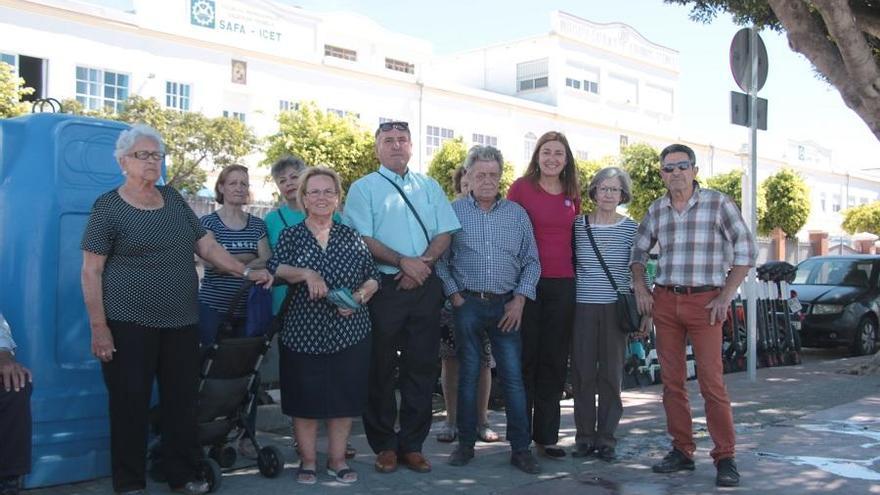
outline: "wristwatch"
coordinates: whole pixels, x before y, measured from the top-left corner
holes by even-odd
[[[242,273],[242,278],[243,278],[247,279],[249,275],[251,272],[251,268],[246,266]]]

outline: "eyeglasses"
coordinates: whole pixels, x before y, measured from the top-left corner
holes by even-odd
[[[599,186],[598,191],[604,194],[615,195],[621,192],[621,188],[617,187],[600,187]]]
[[[379,131],[384,132],[391,131],[392,129],[396,130],[405,131],[409,131],[409,123],[402,121],[393,121],[391,122],[386,122],[380,123],[378,127]]]
[[[311,190],[305,192],[305,196],[312,198],[317,198],[323,196],[323,197],[332,198],[337,196],[339,192],[334,189],[326,189],[322,190],[317,189]]]
[[[145,160],[152,159],[158,161],[163,160],[166,155],[164,152],[154,151],[150,151],[143,150],[134,152],[128,155],[140,160]]]
[[[666,173],[670,173],[676,169],[683,171],[688,169],[693,166],[690,160],[683,161],[672,163],[666,163],[662,164],[661,170]]]

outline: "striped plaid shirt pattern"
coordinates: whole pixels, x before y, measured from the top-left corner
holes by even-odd
[[[531,223],[525,209],[516,203],[505,199],[499,199],[489,211],[482,210],[471,196],[454,201],[451,205],[463,228],[453,234],[451,246],[437,263],[436,270],[444,286],[446,296],[462,291],[486,292],[501,294],[513,291],[531,299],[536,297],[536,286],[541,273],[537,247]]]
[[[735,203],[727,196],[719,192],[696,187],[683,212],[679,213],[672,205],[669,195],[665,195],[651,204],[637,232],[633,247],[631,263],[647,264],[649,251],[655,243],[659,246],[660,254],[655,282],[662,285],[703,286],[724,286],[729,268],[733,265],[754,266],[756,262],[757,250],[753,237]]]

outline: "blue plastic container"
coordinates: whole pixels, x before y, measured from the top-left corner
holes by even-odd
[[[116,138],[128,126],[123,123],[61,114],[36,114],[12,119],[0,119],[0,308],[10,325],[19,348],[17,354],[19,360],[33,371],[34,380],[32,403],[34,424],[32,473],[25,480],[26,487],[37,487],[97,478],[110,475],[107,397],[98,362],[90,353],[90,330],[80,285],[81,255],[80,243],[91,207],[97,196],[123,183],[123,175],[113,155]]]

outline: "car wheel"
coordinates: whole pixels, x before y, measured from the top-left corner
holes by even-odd
[[[871,354],[875,351],[877,338],[877,333],[878,329],[877,324],[873,319],[868,316],[864,316],[859,323],[851,347],[853,354],[858,355],[864,355]]]

